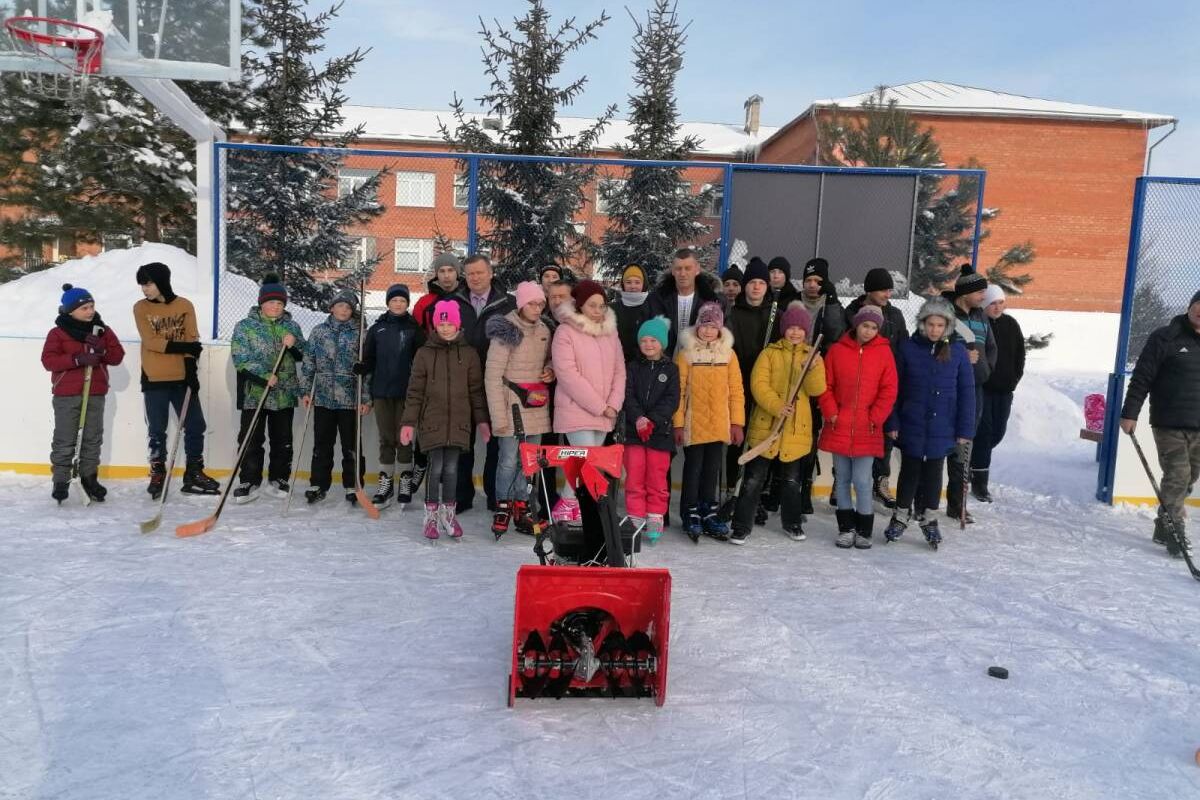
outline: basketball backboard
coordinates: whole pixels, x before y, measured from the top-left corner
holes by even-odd
[[[98,75],[177,80],[234,81],[240,77],[241,41],[241,0],[0,0],[0,21],[18,17],[58,18],[81,23],[104,33],[104,45]],[[5,31],[0,31],[0,72],[68,72],[67,68],[51,59],[34,57],[16,48]],[[64,34],[42,23],[35,23],[46,33]]]

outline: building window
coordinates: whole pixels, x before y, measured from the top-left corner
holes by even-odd
[[[469,176],[465,174],[460,174],[455,177],[454,186],[454,206],[457,208],[467,208],[469,204]]]
[[[723,185],[715,184],[709,184],[704,189],[709,192],[708,203],[705,212],[706,217],[719,218],[723,215],[724,189]]]
[[[606,215],[610,213],[609,208],[609,204],[604,194],[612,194],[621,191],[628,182],[624,179],[603,179],[597,182],[596,199],[595,207],[596,213]]]
[[[399,273],[424,273],[433,262],[433,241],[425,239],[396,239],[394,247],[394,272]]]
[[[402,172],[395,172],[396,182],[396,205],[403,207],[426,207],[431,208],[435,206],[435,194],[436,178],[435,173],[425,172]]]
[[[341,198],[346,196],[357,190],[376,175],[375,171],[364,169],[354,169],[344,168],[338,170],[338,197]]]
[[[340,260],[337,267],[341,270],[348,271],[356,269],[367,263],[372,262],[376,256],[376,243],[373,237],[362,236],[353,238],[350,250]]]
[[[102,244],[103,252],[122,249],[129,249],[133,247],[134,243],[132,235],[128,234],[104,234],[102,237]]]

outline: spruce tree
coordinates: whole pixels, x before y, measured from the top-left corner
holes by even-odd
[[[562,156],[591,156],[601,133],[617,109],[612,105],[591,125],[575,136],[563,135],[556,118],[560,108],[571,104],[584,91],[586,76],[563,85],[557,82],[566,57],[596,37],[596,31],[610,18],[602,12],[598,18],[579,27],[572,18],[554,26],[542,0],[529,0],[525,16],[514,20],[511,30],[495,22],[492,30],[480,19],[485,73],[490,80],[489,90],[477,100],[489,116],[502,120],[498,131],[487,130],[478,118],[469,118],[462,100],[456,94],[452,103],[454,128],[442,125],[443,139],[459,152],[485,152],[509,155]],[[574,219],[585,203],[584,189],[594,181],[595,169],[589,166],[484,160],[479,164],[478,212],[489,220],[479,234],[475,249],[491,254],[499,280],[510,285],[535,277],[542,265],[582,260],[590,253],[593,244],[575,228]]]
[[[296,152],[230,151],[227,157],[227,257],[230,270],[260,281],[265,274],[278,273],[299,305],[321,309],[341,287],[353,286],[372,272],[377,259],[368,260],[333,281],[318,280],[317,273],[334,269],[351,253],[356,241],[347,228],[364,225],[384,210],[377,198],[382,171],[347,191],[338,191],[338,171],[345,158],[323,152]],[[346,148],[359,138],[361,127],[336,134],[345,122],[341,110],[347,99],[342,89],[367,54],[360,49],[313,64],[324,52],[324,37],[341,4],[309,17],[304,0],[261,0],[250,16],[256,29],[255,50],[249,57],[252,89],[243,120],[256,141],[280,145],[309,145],[317,143]]]
[[[835,108],[831,116],[819,123],[821,163],[844,166],[895,167],[938,169],[946,167],[932,128],[922,128],[910,113],[900,108],[895,100],[884,100],[887,87],[881,86],[849,117]],[[971,258],[978,186],[978,179],[967,176],[955,178],[926,175],[918,178],[917,203],[910,277],[911,290],[923,295],[935,293],[957,276],[959,263]],[[997,276],[997,281],[1006,291],[1015,292],[1032,280],[1032,275],[1010,275],[1011,268],[1029,264],[1035,257],[1032,242],[1009,248],[986,273]],[[984,222],[994,219],[999,210],[985,207],[981,213]],[[977,169],[983,166],[971,158],[964,168]],[[980,232],[981,240],[990,233],[985,229]]]
[[[632,167],[623,181],[600,181],[597,191],[606,204],[609,224],[600,251],[604,272],[615,277],[626,264],[635,263],[643,267],[650,285],[670,266],[672,254],[679,246],[690,245],[711,229],[699,221],[712,198],[711,187],[692,195],[681,168]],[[681,137],[675,89],[676,78],[682,67],[687,25],[680,25],[675,0],[656,0],[644,23],[636,19],[633,46],[634,81],[638,91],[629,98],[632,132],[621,154],[628,159],[684,161],[699,148],[701,141],[694,136]]]

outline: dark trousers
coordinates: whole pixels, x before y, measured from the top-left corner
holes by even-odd
[[[891,459],[894,446],[894,441],[888,436],[884,436],[884,454],[882,458],[875,459],[873,467],[873,475],[874,479],[887,478],[891,476]]]
[[[261,483],[265,452],[264,445],[268,436],[270,441],[270,457],[268,471],[268,481],[288,481],[291,474],[293,451],[292,435],[294,408],[273,410],[263,409],[253,433],[248,431],[255,412],[254,408],[241,410],[238,443],[240,447],[249,432],[250,436],[239,474],[240,481],[257,486]]]
[[[946,490],[948,511],[956,512],[962,507],[964,483],[969,477],[968,472],[969,464],[963,463],[961,447],[955,447],[947,457],[947,481]],[[975,422],[977,431],[984,411],[984,393],[981,385],[976,385],[976,407]]]
[[[812,484],[814,477],[814,473],[819,461],[817,446],[823,425],[818,402],[814,398],[810,402],[812,425],[812,438],[813,446],[809,453],[802,458],[801,474],[802,482],[806,484]]]
[[[995,392],[983,389],[983,407],[973,444],[971,463],[972,471],[987,471],[990,467],[993,449],[999,445],[1005,436],[1014,398],[1013,392]]]
[[[310,485],[326,490],[331,486],[335,438],[341,442],[342,486],[346,489],[356,488],[354,468],[355,458],[355,443],[356,413],[354,409],[330,409],[318,406],[313,409],[314,440],[311,467]],[[359,479],[365,474],[365,457],[359,457]]]
[[[926,510],[936,510],[940,503],[944,457],[932,459],[924,459],[903,455],[902,459],[896,497],[896,511],[912,507],[914,515],[918,516]]]
[[[439,447],[428,451],[429,471],[426,480],[425,498],[427,503],[449,503],[454,499],[458,481],[462,452],[460,448],[452,447]]]
[[[721,441],[684,447],[684,463],[680,507],[682,514],[701,503],[715,504],[724,445]]]
[[[473,481],[474,457],[476,434],[473,429],[469,448],[460,451],[457,467],[457,506],[460,511],[469,508],[473,505],[475,491]],[[487,442],[483,476],[483,484],[489,507],[495,507],[495,481],[498,459],[498,443],[494,437]]]
[[[748,532],[752,529],[755,514],[764,486],[772,467],[777,469],[780,479],[780,505],[782,522],[785,528],[798,526],[802,523],[801,502],[802,487],[800,478],[804,458],[784,463],[776,460],[758,457],[745,466],[745,476],[735,511],[733,526],[736,530]]]
[[[179,416],[187,387],[182,384],[144,390],[143,396],[149,443],[149,461],[154,462],[165,462],[167,455],[167,431],[171,407]],[[198,395],[194,391],[188,405],[187,418],[183,420],[184,450],[188,461],[202,460],[206,425]]]

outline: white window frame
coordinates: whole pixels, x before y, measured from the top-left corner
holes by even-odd
[[[628,183],[628,179],[616,178],[605,178],[597,181],[596,185],[595,200],[595,214],[608,216],[610,212],[607,201],[603,196],[601,187],[614,186],[620,185],[622,187]]]
[[[723,214],[724,198],[724,184],[707,184],[704,188],[711,191],[708,204],[703,215],[709,218],[721,218]]]
[[[455,175],[454,186],[454,201],[453,203],[455,208],[465,209],[469,207],[469,193],[470,189],[469,176],[467,173],[460,173]]]
[[[402,238],[396,238],[393,245],[394,267],[394,272],[398,274],[420,274],[426,272],[433,260],[434,241],[430,239]],[[411,267],[402,265],[402,261],[408,261],[408,257],[415,257],[415,261]]]
[[[337,268],[341,271],[348,272],[377,257],[377,244],[374,237],[367,235],[351,237],[357,239],[357,243],[352,246],[351,252],[339,260]]]
[[[364,169],[340,168],[338,172],[338,185],[337,194],[338,198],[342,198],[352,193],[372,178],[376,174],[374,170]]]
[[[419,171],[398,171],[394,173],[396,183],[395,198],[397,207],[417,207],[434,208],[436,203],[436,173]]]

